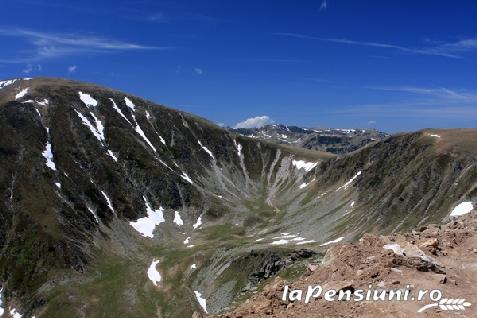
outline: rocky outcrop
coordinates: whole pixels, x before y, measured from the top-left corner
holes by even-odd
[[[316,255],[315,251],[307,249],[302,249],[297,251],[291,252],[285,255],[282,255],[276,252],[270,251],[255,251],[253,249],[250,253],[250,258],[260,258],[262,260],[254,271],[249,274],[249,284],[242,291],[248,291],[254,289],[261,282],[276,275],[281,270],[299,260],[307,259]]]
[[[477,301],[477,269],[476,265],[477,250],[474,246],[477,242],[477,211],[443,225],[430,225],[413,232],[388,236],[365,235],[355,244],[339,244],[328,249],[322,263],[309,265],[306,274],[294,281],[287,281],[277,278],[269,283],[260,294],[254,296],[232,311],[216,316],[229,318],[248,317],[319,317],[381,317],[385,316],[408,317],[420,317],[419,309],[433,301],[428,298],[418,301],[368,301],[364,302],[346,301],[325,301],[321,296],[306,304],[302,301],[282,300],[285,286],[290,290],[307,290],[308,286],[322,285],[323,290],[350,291],[367,288],[371,285],[378,289],[385,290],[409,289],[415,296],[418,290],[427,290],[440,289],[444,298],[454,298],[463,299],[473,306]],[[426,317],[447,317],[448,313],[439,309],[429,309],[426,313]],[[466,313],[470,314],[476,309],[466,308]]]

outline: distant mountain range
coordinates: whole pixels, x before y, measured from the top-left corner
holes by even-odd
[[[232,131],[247,137],[263,139],[274,143],[287,145],[337,154],[345,154],[356,150],[370,143],[380,141],[389,136],[387,133],[380,132],[375,129],[311,129],[294,126],[278,125],[268,125],[258,128],[247,128],[229,129]]]

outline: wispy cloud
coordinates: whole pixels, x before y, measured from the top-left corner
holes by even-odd
[[[43,68],[41,64],[34,65],[30,64],[27,64],[23,70],[22,69],[22,73],[27,74],[31,74],[31,73],[36,71],[41,72]]]
[[[33,62],[45,59],[63,56],[88,54],[95,53],[103,53],[117,51],[161,50],[167,50],[174,49],[174,47],[162,46],[149,46],[128,42],[120,41],[99,36],[59,33],[54,33],[40,32],[31,30],[14,28],[0,28],[0,37],[10,37],[19,38],[25,40],[31,47],[27,50],[29,54],[25,56],[17,55],[17,57],[9,59],[6,58],[0,59],[0,63],[18,63]]]
[[[428,45],[420,47],[411,47],[403,46],[387,43],[375,42],[359,41],[342,38],[325,38],[296,33],[281,32],[277,32],[273,35],[302,39],[322,41],[335,43],[344,45],[372,47],[384,49],[388,49],[400,51],[409,54],[421,55],[438,56],[457,59],[462,58],[462,53],[468,52],[477,51],[477,39],[475,38],[463,39],[456,42],[443,43]]]
[[[326,10],[327,8],[327,0],[323,0],[321,3],[320,7],[320,11]]]
[[[253,58],[249,59],[236,59],[233,61],[239,61],[265,63],[310,63],[310,61],[308,60],[299,59],[279,58]]]
[[[343,107],[339,110],[326,113],[332,115],[337,115],[341,116],[345,115],[356,116],[372,116],[393,118],[398,117],[420,117],[428,119],[431,118],[450,118],[450,117],[462,119],[463,118],[477,118],[477,107],[469,105],[457,105],[453,106],[445,105],[430,105],[425,103],[411,102],[404,102],[400,103],[378,104],[363,104],[351,105]]]
[[[263,115],[265,116],[260,116],[249,118],[243,121],[237,123],[234,127],[235,128],[257,128],[265,126],[265,125],[273,123],[273,121],[269,116]]]
[[[75,65],[71,65],[73,66],[69,66],[67,69],[69,73],[73,73],[76,72],[76,71],[78,67]]]
[[[199,76],[204,74],[204,72],[202,68],[196,67],[195,69],[194,67],[194,71],[198,76],[199,74]]]
[[[436,99],[448,102],[458,102],[465,103],[463,102],[477,103],[477,93],[475,92],[460,89],[458,90],[441,87],[437,88],[422,87],[408,86],[371,86],[373,87],[366,87],[374,90],[378,90],[394,92],[400,92],[407,93],[415,95],[421,95],[432,97]]]
[[[408,94],[408,97],[401,98],[399,101],[387,103],[363,104],[350,105],[341,107],[336,111],[329,113],[335,115],[344,115],[378,117],[421,117],[426,119],[431,118],[477,118],[477,92],[461,89],[437,88],[406,86],[388,86],[386,87],[365,87],[369,89],[385,91]]]
[[[157,12],[146,16],[145,19],[146,21],[156,23],[170,23],[171,19],[162,12]]]

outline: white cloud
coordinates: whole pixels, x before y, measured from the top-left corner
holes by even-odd
[[[203,69],[196,67],[195,69],[194,67],[194,72],[199,75],[203,75],[204,72]]]
[[[70,66],[68,68],[68,72],[70,73],[74,73],[77,69],[78,67],[75,65]]]
[[[235,128],[258,128],[263,126],[269,124],[273,123],[273,121],[269,116],[263,115],[265,116],[259,116],[247,119],[238,123],[233,127]]]
[[[55,57],[73,55],[79,55],[95,53],[104,53],[114,51],[163,50],[175,49],[172,47],[168,47],[148,46],[91,35],[85,35],[61,33],[53,33],[41,32],[25,29],[18,29],[0,28],[0,37],[12,37],[24,39],[32,46],[29,50],[22,49],[22,52],[29,51],[29,55],[22,57],[19,52],[15,58],[5,59],[0,59],[0,63],[27,63]]]
[[[374,120],[369,120],[368,123],[368,125],[375,125],[377,122]]]
[[[327,8],[327,0],[323,0],[320,7],[320,11],[326,10]]]

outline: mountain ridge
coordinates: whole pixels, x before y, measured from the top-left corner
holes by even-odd
[[[328,152],[341,155],[355,151],[371,143],[383,140],[391,135],[379,131],[375,129],[350,129],[328,128],[307,128],[277,124],[271,124],[256,128],[227,128],[230,130],[241,135],[270,141],[274,143],[315,150]]]

